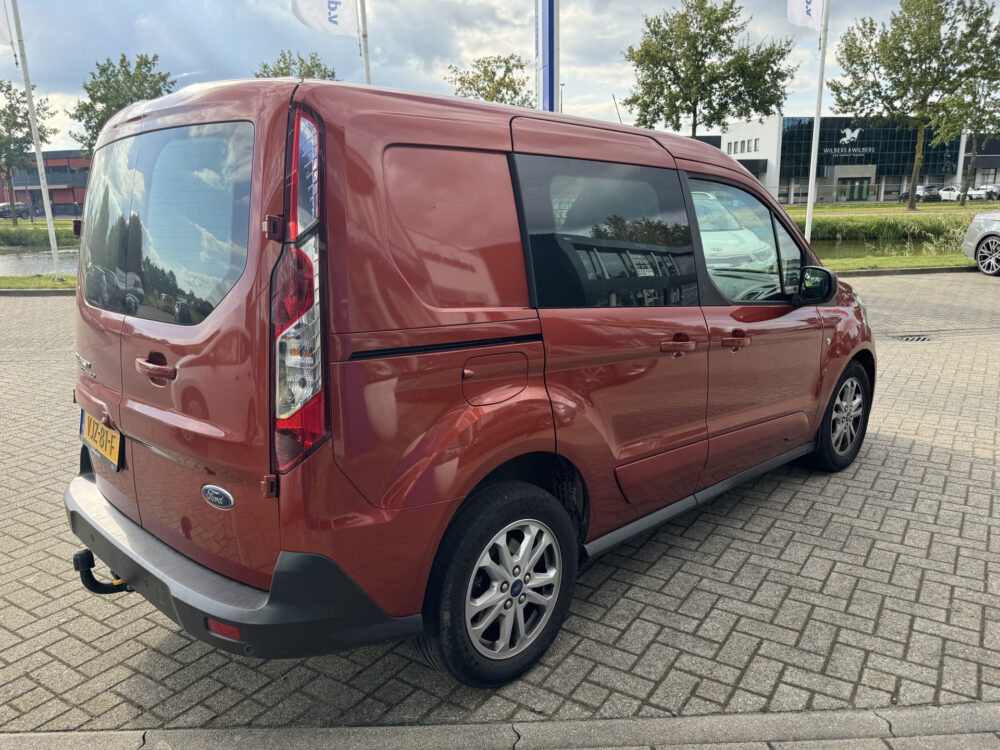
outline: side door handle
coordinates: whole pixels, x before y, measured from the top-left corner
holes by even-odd
[[[690,340],[686,334],[676,334],[673,339],[665,339],[660,342],[660,351],[664,353],[672,353],[675,358],[683,356],[685,352],[695,351],[696,347],[696,342]]]
[[[162,364],[151,362],[147,358],[137,357],[135,360],[135,369],[141,374],[145,375],[154,381],[159,380],[172,380],[176,379],[176,367],[168,364]]]
[[[722,336],[720,345],[726,348],[731,348],[736,351],[745,346],[750,345],[752,337],[742,330],[736,328],[730,336]]]

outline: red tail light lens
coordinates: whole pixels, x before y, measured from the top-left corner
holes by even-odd
[[[273,274],[272,299],[272,320],[274,335],[274,442],[277,471],[285,471],[292,467],[315,445],[328,434],[322,353],[323,319],[321,300],[321,280],[318,236],[323,228],[311,230],[319,219],[319,143],[317,126],[307,115],[297,111],[293,136],[289,206],[290,210],[289,231],[293,244],[286,247]],[[302,230],[306,230],[306,239],[298,239]]]

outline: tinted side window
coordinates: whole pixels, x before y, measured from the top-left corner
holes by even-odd
[[[542,308],[575,307],[686,306],[698,305],[697,280],[690,229],[677,173],[666,169],[555,157],[515,155],[515,164],[530,246],[538,304]]]
[[[779,300],[784,298],[771,214],[768,208],[747,191],[728,185],[692,178],[689,183],[708,273],[715,286],[731,301]]]

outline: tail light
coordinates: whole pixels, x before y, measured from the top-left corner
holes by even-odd
[[[321,286],[319,200],[320,160],[318,130],[313,120],[303,112],[296,111],[292,141],[289,207],[289,236],[292,241],[286,245],[272,276],[272,323],[274,335],[274,446],[278,472],[288,470],[310,451],[328,432],[322,353],[323,317]]]

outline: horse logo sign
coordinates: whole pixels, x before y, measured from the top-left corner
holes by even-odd
[[[863,129],[859,128],[854,129],[846,128],[839,131],[842,132],[844,137],[840,139],[840,144],[847,145],[857,141]]]

